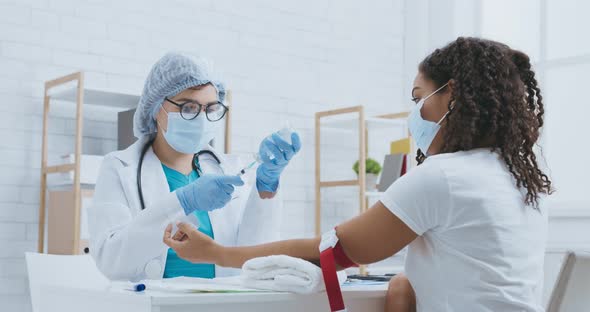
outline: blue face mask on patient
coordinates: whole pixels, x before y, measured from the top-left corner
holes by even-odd
[[[408,127],[411,134],[416,143],[417,147],[421,150],[424,155],[428,156],[427,152],[436,135],[440,129],[440,124],[451,111],[447,112],[437,123],[423,119],[421,115],[421,110],[426,100],[448,85],[448,82],[427,96],[423,98],[415,105],[408,118]]]

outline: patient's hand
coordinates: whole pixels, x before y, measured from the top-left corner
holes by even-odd
[[[172,239],[178,241],[183,241],[187,239],[188,237],[185,233],[178,229],[172,238]]]
[[[165,231],[163,239],[164,243],[174,250],[180,258],[181,258],[194,263],[216,263],[218,253],[217,250],[221,247],[212,239],[208,236],[202,233],[189,224],[184,223],[180,223],[177,225],[179,229],[172,238],[172,224],[168,225]]]

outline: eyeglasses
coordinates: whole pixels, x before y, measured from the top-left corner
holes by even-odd
[[[165,100],[176,106],[180,109],[180,114],[183,119],[188,120],[192,120],[196,118],[204,108],[207,120],[213,122],[218,121],[223,118],[229,109],[228,107],[223,104],[219,101],[212,103],[204,105],[199,103],[195,101],[189,101],[182,103],[177,103],[172,100],[166,97]]]

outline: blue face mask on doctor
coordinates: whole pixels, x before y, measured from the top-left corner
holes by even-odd
[[[207,147],[208,143],[215,137],[217,130],[216,124],[218,123],[207,120],[205,112],[200,114],[195,118],[189,121],[183,118],[179,112],[168,112],[164,109],[167,115],[167,129],[163,135],[169,145],[175,150],[180,153],[189,154],[194,154]]]
[[[428,150],[440,128],[440,124],[450,112],[449,110],[437,123],[423,119],[421,115],[421,110],[426,100],[441,90],[448,85],[448,82],[429,95],[423,98],[415,105],[408,118],[408,127],[411,134],[416,143],[417,147],[421,150],[424,155],[428,156]]]

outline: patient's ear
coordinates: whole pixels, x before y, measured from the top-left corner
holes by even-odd
[[[449,94],[452,94],[456,86],[456,81],[454,79],[450,79],[448,83],[448,88],[447,92],[449,92]]]

